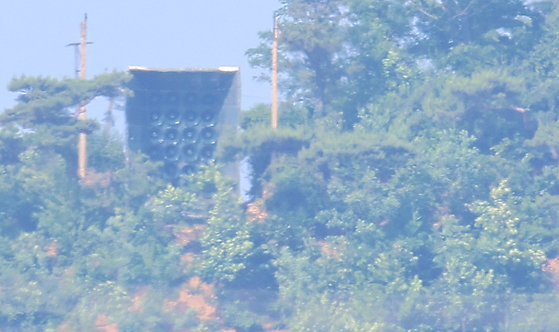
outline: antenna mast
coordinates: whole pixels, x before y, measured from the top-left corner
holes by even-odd
[[[86,48],[87,42],[86,38],[87,22],[87,14],[85,14],[84,21],[80,25],[80,65],[79,78],[85,81],[86,77]],[[79,133],[78,150],[78,176],[83,179],[86,175],[87,161],[87,137],[85,133]],[[79,118],[82,122],[86,120],[86,113],[85,102],[81,101],[79,109]]]

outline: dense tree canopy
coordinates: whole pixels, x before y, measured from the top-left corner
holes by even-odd
[[[9,331],[553,331],[559,329],[559,145],[558,35],[559,5],[549,1],[473,0],[437,1],[343,0],[284,0],[280,11],[280,63],[283,95],[278,130],[269,130],[269,105],[258,105],[243,114],[242,133],[225,133],[218,143],[219,163],[249,157],[252,166],[250,199],[243,202],[237,193],[237,183],[220,173],[220,164],[209,164],[174,187],[160,178],[159,164],[124,148],[120,137],[100,134],[96,121],[78,122],[73,109],[96,98],[118,98],[126,94],[127,73],[115,72],[87,80],[17,77],[7,87],[18,94],[16,106],[0,114],[0,330]],[[246,53],[266,77],[270,60],[271,32],[262,32],[262,43]],[[88,133],[89,175],[81,180],[76,175],[76,143],[79,132]]]

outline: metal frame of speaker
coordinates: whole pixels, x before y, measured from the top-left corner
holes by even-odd
[[[161,169],[163,177],[175,184],[182,174],[188,174],[196,171],[201,164],[214,160],[214,153],[221,133],[227,128],[236,131],[239,124],[240,102],[240,73],[238,67],[221,67],[214,69],[152,69],[141,67],[128,67],[132,77],[129,86],[133,93],[127,100],[126,111],[128,130],[128,148],[134,151],[141,151],[154,160],[164,162]],[[225,172],[238,179],[238,165],[228,165]]]

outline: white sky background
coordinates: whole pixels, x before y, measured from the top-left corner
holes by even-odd
[[[157,1],[135,0],[73,0],[32,1],[28,0],[0,0],[0,111],[13,106],[16,95],[7,91],[7,86],[12,77],[23,75],[30,76],[73,77],[75,65],[74,48],[64,46],[80,40],[80,23],[88,13],[88,24],[87,39],[94,43],[87,48],[87,78],[111,70],[126,70],[130,65],[161,68],[190,68],[228,66],[240,66],[242,76],[242,107],[247,109],[259,102],[270,103],[270,84],[255,82],[252,78],[260,73],[249,67],[245,53],[247,49],[259,45],[258,32],[272,29],[273,11],[280,6],[278,0],[163,0]],[[87,115],[98,117],[106,108],[106,101],[100,99],[91,105]]]

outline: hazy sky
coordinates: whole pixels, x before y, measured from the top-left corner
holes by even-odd
[[[247,49],[256,46],[259,42],[257,32],[271,29],[273,11],[280,6],[278,0],[185,0],[181,1],[111,0],[92,0],[88,1],[70,0],[35,1],[27,0],[0,0],[0,102],[0,110],[13,106],[15,95],[8,92],[6,87],[12,77],[24,74],[28,76],[44,75],[59,78],[74,76],[74,47],[65,47],[68,43],[79,42],[79,26],[86,12],[88,16],[88,40],[94,43],[88,47],[87,78],[113,69],[125,70],[131,65],[162,68],[179,68],[216,67],[224,65],[240,66],[242,75],[242,106],[246,109],[258,102],[270,102],[269,84],[254,82],[252,77],[259,73],[251,69],[244,54]]]

